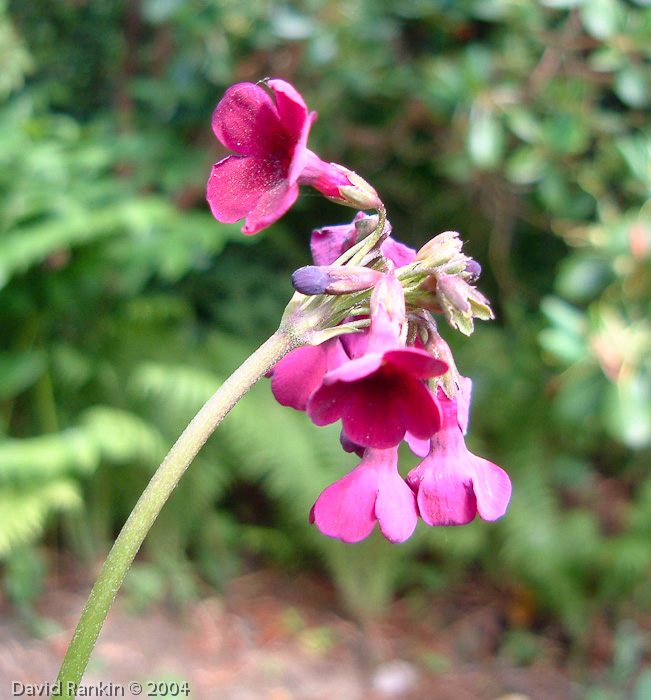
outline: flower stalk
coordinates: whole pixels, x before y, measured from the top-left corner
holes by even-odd
[[[108,612],[130,566],[153,523],[183,474],[201,448],[223,419],[244,394],[282,358],[293,349],[307,342],[283,324],[280,329],[255,352],[229,377],[206,403],[181,435],[159,467],[137,503],[110,551],[86,604],[62,664],[55,687],[60,688],[62,694],[55,697],[71,700],[76,697],[75,687],[79,685]]]

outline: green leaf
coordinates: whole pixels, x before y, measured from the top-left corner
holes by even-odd
[[[640,109],[647,107],[651,102],[651,74],[648,68],[640,66],[628,65],[616,73],[614,85],[614,89],[619,98],[628,106],[633,108]]]
[[[635,449],[642,449],[651,445],[651,383],[644,374],[633,374],[632,376],[622,379],[615,384],[610,384],[607,392],[604,410],[604,421],[615,437]]]
[[[494,169],[500,162],[504,151],[505,137],[502,123],[492,111],[476,104],[470,112],[468,139],[468,151],[471,159],[477,167],[484,169]]]
[[[633,700],[651,700],[651,670],[647,669],[642,672],[639,677],[634,690]]]
[[[623,29],[624,21],[624,14],[618,0],[589,0],[583,3],[580,9],[580,14],[583,24],[588,32],[597,39],[601,40],[605,40],[610,38]]]
[[[575,255],[562,261],[560,265],[555,285],[557,293],[574,303],[586,302],[593,299],[601,293],[605,287],[613,281],[615,277],[612,267],[605,259],[595,257]]]
[[[543,175],[546,165],[546,160],[543,153],[538,148],[526,145],[523,145],[514,150],[510,155],[507,160],[505,172],[507,177],[512,183],[520,185],[526,185],[538,181]]]
[[[46,479],[66,474],[91,472],[99,463],[99,453],[97,447],[85,432],[78,428],[70,428],[60,433],[20,439],[14,438],[0,442],[0,482],[22,480],[31,478]]]
[[[590,144],[591,136],[586,123],[579,117],[571,114],[561,114],[548,119],[543,123],[542,136],[546,145],[553,151],[560,154],[576,154],[585,151]]]

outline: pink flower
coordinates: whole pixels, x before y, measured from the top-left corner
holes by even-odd
[[[442,413],[442,427],[432,438],[430,453],[418,466],[408,473],[407,482],[417,495],[417,500],[420,516],[429,525],[458,525],[470,523],[478,513],[483,520],[494,521],[505,514],[511,495],[511,483],[509,477],[500,467],[471,453],[466,447],[457,411],[457,403],[468,405],[469,399],[465,397],[450,399],[439,389],[438,398]]]
[[[399,474],[397,469],[398,455],[396,447],[384,450],[366,449],[361,463],[347,475],[324,490],[318,498],[310,514],[310,522],[315,523],[321,532],[328,536],[350,543],[357,542],[367,537],[378,521],[383,535],[392,543],[403,542],[411,536],[417,524],[417,512],[414,494]]]
[[[325,374],[321,385],[311,395],[307,403],[307,413],[316,425],[330,424],[341,418],[343,430],[349,441],[360,446],[387,449],[400,443],[408,430],[415,438],[428,439],[440,428],[440,416],[437,401],[423,380],[442,374],[448,369],[447,364],[433,357],[424,350],[404,347],[399,337],[404,319],[404,294],[398,280],[391,275],[386,275],[375,288],[371,300],[371,326],[366,349],[363,355],[347,362]]]
[[[247,218],[242,231],[247,234],[254,234],[278,220],[298,198],[298,185],[312,185],[328,197],[349,205],[373,208],[380,203],[373,189],[353,173],[336,164],[324,162],[306,146],[309,130],[316,117],[316,112],[308,112],[305,102],[293,86],[282,80],[269,80],[268,85],[274,93],[275,102],[261,86],[250,83],[240,83],[229,88],[215,110],[212,121],[213,130],[222,144],[238,154],[228,156],[213,166],[207,187],[207,198],[213,214],[218,221],[230,223]]]

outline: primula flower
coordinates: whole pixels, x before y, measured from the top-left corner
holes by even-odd
[[[468,397],[449,399],[440,388],[438,398],[442,414],[442,427],[432,438],[430,453],[418,466],[408,473],[407,482],[415,492],[420,516],[429,525],[460,525],[470,523],[478,513],[483,520],[492,521],[502,517],[506,511],[511,495],[511,482],[506,472],[496,465],[471,453],[466,447],[460,421],[467,421],[466,407],[469,401]],[[467,383],[461,393],[470,389]]]
[[[363,355],[347,362],[324,375],[321,385],[312,394],[307,403],[307,413],[316,425],[330,424],[341,418],[343,430],[348,440],[360,446],[386,449],[400,443],[408,431],[417,438],[426,439],[432,436],[440,427],[440,414],[435,397],[422,380],[443,374],[448,368],[447,364],[433,357],[424,350],[405,347],[399,338],[404,318],[404,294],[399,281],[391,275],[385,275],[375,288],[371,300],[371,326],[366,349]]]
[[[360,464],[348,474],[324,490],[318,498],[310,514],[310,522],[316,524],[320,531],[326,535],[350,543],[357,542],[367,537],[378,521],[383,535],[392,543],[403,542],[411,536],[417,524],[417,512],[414,494],[397,471],[398,456],[397,447],[382,450],[367,448]]]
[[[298,198],[298,185],[312,185],[328,197],[341,203],[360,208],[377,208],[380,202],[374,190],[357,175],[337,164],[324,162],[306,146],[310,128],[316,117],[316,112],[309,112],[303,99],[293,86],[282,80],[269,80],[267,84],[274,93],[275,101],[261,86],[250,83],[240,83],[229,88],[215,110],[212,121],[213,130],[222,144],[237,154],[228,156],[213,166],[207,188],[207,200],[216,219],[229,224],[245,218],[244,234],[254,234],[278,220]]]

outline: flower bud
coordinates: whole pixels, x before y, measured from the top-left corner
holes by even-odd
[[[352,207],[364,210],[373,209],[378,210],[382,207],[382,203],[375,189],[361,177],[354,172],[339,166],[346,175],[350,184],[348,185],[339,185],[338,190],[342,201],[338,198],[331,198],[337,202]]]
[[[477,281],[481,274],[482,269],[480,264],[473,259],[469,259],[466,264],[465,271],[464,269],[463,275],[467,282],[471,283]]]
[[[445,362],[448,366],[448,370],[437,379],[437,384],[445,393],[448,398],[454,398],[464,387],[464,380],[469,381],[462,377],[457,368],[450,348],[446,341],[443,339],[435,328],[429,328],[425,342],[425,348],[432,356]],[[466,405],[469,407],[469,397]],[[467,414],[465,419],[467,427]]]
[[[292,276],[292,283],[295,289],[302,294],[309,295],[329,294],[338,295],[361,291],[374,287],[382,277],[382,273],[369,268],[353,266],[305,266],[295,271]]]
[[[461,255],[462,245],[458,232],[452,231],[446,231],[436,236],[425,244],[421,248],[417,253],[415,258],[415,262],[420,262],[424,268],[434,269],[449,262],[456,257]]]
[[[436,275],[437,283],[437,291],[443,302],[447,301],[450,306],[456,311],[466,316],[470,311],[470,304],[468,300],[467,288],[469,288],[468,284],[458,277],[441,273]]]
[[[446,319],[452,327],[457,328],[466,335],[470,335],[474,331],[473,319],[478,318],[482,320],[488,320],[494,318],[488,300],[476,289],[459,276],[442,273],[435,274],[436,282],[436,293]]]

